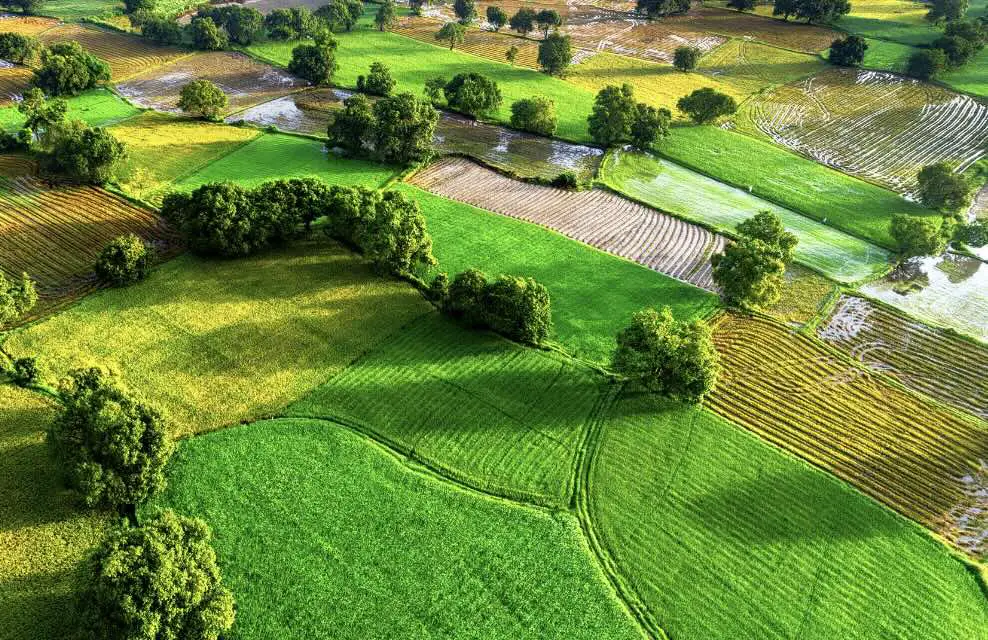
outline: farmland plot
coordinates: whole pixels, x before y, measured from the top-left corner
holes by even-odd
[[[881,72],[845,69],[831,69],[796,84],[784,86],[754,99],[747,108],[747,115],[739,119],[739,126],[757,131],[778,143],[829,166],[872,181],[912,197],[916,188],[916,174],[924,165],[945,161],[961,172],[985,156],[988,140],[988,107],[971,98],[913,80]]]
[[[97,88],[67,99],[68,109],[67,116],[68,120],[81,120],[92,126],[108,126],[138,115],[140,111],[106,88]],[[15,105],[0,108],[0,129],[15,131],[23,126],[26,119],[24,115],[18,111]]]
[[[342,101],[353,93],[335,89],[318,89],[312,92],[302,92],[289,95],[257,105],[228,117],[226,121],[230,123],[241,121],[261,127],[274,127],[282,131],[325,136],[331,116],[329,111],[342,107]]]
[[[906,386],[958,407],[984,419],[988,418],[988,350],[949,333],[933,329],[860,298],[846,295],[841,297],[837,306],[827,322],[817,329],[818,336],[858,359],[870,368],[892,374]]]
[[[0,59],[0,107],[9,105],[13,102],[30,87],[30,83],[33,73],[31,69],[25,66],[12,64]]]
[[[791,82],[803,78],[826,68],[826,63],[816,56],[782,49],[742,39],[732,39],[701,58],[696,69],[721,81],[740,88],[746,93],[755,93],[767,86]]]
[[[532,39],[517,37],[505,32],[500,33],[474,28],[468,28],[465,33],[464,43],[455,46],[458,50],[499,62],[506,62],[505,54],[511,46],[516,46],[518,50],[516,65],[537,70],[538,42]],[[423,42],[440,46],[444,46],[443,42],[436,39],[435,35],[445,22],[427,17],[408,16],[403,18],[394,32]]]
[[[979,460],[988,460],[988,427],[973,420],[963,419],[913,393],[903,391],[836,356],[813,340],[796,334],[768,320],[743,318],[727,315],[715,327],[715,341],[724,366],[717,388],[706,403],[713,411],[846,480],[873,497],[961,545],[956,538],[957,522],[951,521],[951,512],[966,501],[962,479],[975,471]]]
[[[412,183],[432,192],[499,213],[549,227],[567,236],[708,290],[714,290],[709,257],[723,248],[724,238],[701,228],[627,200],[604,190],[573,192],[516,181],[466,160],[453,158],[439,161],[412,177]]]
[[[143,38],[87,25],[71,24],[63,24],[42,33],[39,37],[44,44],[49,45],[57,42],[72,41],[78,42],[88,51],[101,58],[109,64],[113,82],[119,82],[143,72],[163,65],[189,54],[184,50],[176,47],[155,45]]]
[[[167,112],[180,112],[178,107],[179,95],[184,85],[193,80],[209,80],[222,89],[229,99],[228,112],[237,111],[299,89],[307,83],[275,67],[259,62],[241,53],[223,52],[209,52],[196,54],[136,76],[116,85],[118,91],[132,102],[141,106]]]
[[[43,17],[15,15],[9,14],[0,14],[0,33],[10,32],[30,36],[35,36],[59,24],[58,20]]]

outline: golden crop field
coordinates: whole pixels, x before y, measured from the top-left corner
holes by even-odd
[[[23,35],[35,36],[59,24],[58,20],[50,18],[28,16],[0,15],[0,32],[8,32],[17,33]]]
[[[107,30],[92,26],[75,24],[63,24],[43,32],[40,36],[41,41],[48,45],[58,42],[69,41],[79,42],[85,49],[104,60],[110,65],[113,81],[118,82],[142,72],[160,66],[189,54],[180,48],[154,45],[142,38]]]
[[[796,52],[741,39],[732,39],[704,56],[698,66],[698,70],[735,87],[747,94],[755,93],[766,87],[795,81],[825,69],[827,64],[817,56]]]
[[[32,71],[27,67],[16,65],[11,66],[0,66],[0,106],[5,106],[9,105],[29,87],[32,76]]]
[[[466,32],[464,44],[456,45],[455,49],[499,62],[506,62],[505,54],[511,46],[517,46],[519,50],[514,64],[530,68],[538,68],[538,42],[530,39],[513,36],[505,32],[497,33],[470,27]],[[427,17],[408,17],[401,20],[396,32],[423,42],[440,46],[449,46],[436,39],[435,35],[443,25],[443,21]]]

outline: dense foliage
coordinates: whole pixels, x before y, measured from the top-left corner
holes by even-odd
[[[910,76],[924,80],[928,80],[935,77],[944,70],[947,64],[947,59],[945,53],[940,49],[922,49],[913,53],[908,59],[906,64],[905,73]]]
[[[101,281],[116,286],[123,286],[143,280],[150,274],[154,259],[154,252],[141,238],[131,233],[114,238],[103,248],[95,263],[95,272]]]
[[[141,32],[144,37],[159,45],[173,45],[180,44],[183,39],[183,31],[181,25],[175,20],[158,16],[154,16],[143,21],[141,25]]]
[[[41,46],[37,39],[30,36],[8,32],[0,33],[0,60],[21,64],[31,64],[40,54],[41,50]]]
[[[541,9],[536,16],[536,23],[542,32],[545,39],[549,37],[550,31],[562,26],[563,22],[562,18],[558,12],[552,9]]]
[[[834,40],[830,46],[829,61],[835,65],[852,67],[855,66],[860,66],[863,61],[868,45],[865,39],[856,35],[849,35],[844,38]]]
[[[291,73],[319,86],[329,85],[338,65],[335,56],[336,42],[330,38],[313,44],[302,44],[295,47],[292,51],[292,56],[287,68]]]
[[[538,52],[538,62],[541,68],[545,73],[558,76],[563,75],[570,65],[573,55],[571,36],[563,35],[558,32],[547,35],[539,45]]]
[[[41,51],[41,63],[39,68],[34,71],[33,84],[50,95],[77,95],[83,91],[110,80],[110,67],[106,62],[84,50],[80,44],[74,41],[57,43]]]
[[[478,73],[459,73],[442,88],[448,106],[452,109],[474,117],[495,112],[503,102],[500,90],[494,81]]]
[[[208,51],[226,49],[229,45],[229,39],[226,33],[211,19],[203,17],[194,17],[191,22],[188,29],[194,48]]]
[[[518,100],[511,105],[511,113],[510,124],[514,128],[545,136],[553,135],[557,126],[557,118],[554,101],[544,96],[534,96],[533,98]]]
[[[932,22],[953,21],[963,18],[967,12],[969,7],[969,0],[933,0],[929,3],[930,7],[927,13],[926,18]]]
[[[465,40],[466,28],[463,24],[455,22],[447,22],[436,32],[435,36],[436,40],[448,42],[451,50],[458,44],[462,44]]]
[[[792,259],[797,241],[796,236],[785,231],[780,219],[771,212],[764,211],[737,225],[738,240],[729,244],[722,253],[711,256],[714,282],[721,288],[722,299],[729,305],[748,310],[768,307],[777,302],[781,294],[786,266]]]
[[[61,126],[46,160],[49,168],[75,181],[99,185],[107,183],[111,178],[118,163],[125,155],[124,145],[105,128],[90,128],[78,120]]]
[[[328,4],[323,6],[316,10],[314,16],[324,21],[331,31],[337,32],[341,29],[347,31],[351,31],[358,21],[363,12],[363,5],[361,0],[333,0]]]
[[[232,42],[244,46],[250,45],[262,31],[265,25],[264,16],[257,9],[236,4],[231,4],[222,6],[209,6],[199,7],[198,16],[211,19],[216,25],[222,27]]]
[[[430,287],[431,296],[439,302],[443,310],[473,326],[488,328],[514,340],[537,345],[550,335],[552,327],[550,298],[547,289],[533,279],[503,275],[491,282],[481,270],[471,269],[457,275],[447,288],[445,274],[439,274]]]
[[[533,9],[526,7],[522,7],[510,18],[509,23],[510,28],[522,35],[526,35],[535,29],[537,18],[537,12]]]
[[[649,18],[662,17],[675,14],[686,13],[689,9],[691,4],[690,0],[636,0],[636,8],[637,12],[647,15]]]
[[[674,54],[673,63],[674,67],[682,71],[686,72],[694,70],[698,63],[702,53],[698,48],[689,46],[680,46],[675,49]]]
[[[907,214],[897,214],[892,219],[889,231],[896,245],[897,253],[901,259],[907,259],[918,256],[934,256],[942,254],[946,249],[953,232],[952,224],[945,218],[912,216]]]
[[[970,198],[972,187],[963,174],[954,172],[948,163],[938,163],[921,168],[917,175],[919,200],[926,206],[930,208],[944,210],[955,210],[966,206]]]
[[[178,106],[183,112],[195,114],[208,120],[218,120],[228,104],[228,96],[210,80],[200,79],[187,83],[181,90]]]
[[[432,140],[439,117],[438,113],[432,105],[410,93],[405,92],[379,100],[373,105],[374,125],[370,135],[377,158],[385,162],[402,165],[422,161],[429,157],[432,151]]]
[[[697,124],[704,124],[712,121],[721,116],[733,114],[737,109],[737,104],[734,98],[709,87],[694,90],[690,95],[680,98],[677,102],[678,109],[684,112]]]
[[[274,9],[264,19],[264,24],[269,38],[275,40],[299,40],[312,34],[314,23],[314,18],[310,10],[304,7]]]
[[[376,25],[381,32],[386,31],[396,26],[398,22],[397,9],[393,0],[384,0],[380,5],[374,19]]]
[[[477,13],[475,0],[454,0],[453,5],[453,10],[458,19],[459,23],[465,25],[471,23],[476,17]]]
[[[382,63],[376,61],[371,64],[368,76],[360,75],[357,80],[357,90],[360,92],[378,96],[386,96],[390,95],[396,85],[396,81],[392,76],[388,67]]]
[[[34,283],[25,272],[19,282],[11,282],[0,270],[0,327],[9,323],[19,318],[37,303],[37,293]]]
[[[629,83],[619,87],[610,84],[598,92],[592,112],[588,119],[590,136],[596,143],[606,147],[620,143],[630,143],[640,149],[647,149],[657,140],[668,135],[668,127],[672,114],[665,108],[657,109],[643,103],[635,103],[633,89]]]
[[[493,5],[489,5],[486,9],[486,16],[488,23],[490,23],[494,31],[497,32],[508,23],[509,18],[506,12],[499,6]]]
[[[774,0],[773,15],[782,15],[786,21],[792,16],[805,20],[809,23],[820,22],[832,22],[850,12],[851,6],[849,0]]]

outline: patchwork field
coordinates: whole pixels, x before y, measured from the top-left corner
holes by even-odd
[[[654,156],[639,153],[611,151],[602,166],[601,179],[605,184],[619,192],[664,211],[712,226],[729,234],[735,233],[735,226],[759,212],[769,210],[779,216],[788,230],[796,234],[799,239],[795,259],[839,281],[855,282],[879,275],[888,270],[889,254],[869,243],[757,197],[745,190],[735,188]]]
[[[869,495],[958,543],[955,509],[965,501],[963,477],[974,472],[979,459],[988,459],[988,429],[981,423],[965,420],[841,360],[811,339],[791,333],[780,325],[764,320],[725,316],[717,325],[714,339],[723,358],[724,370],[707,406],[726,418],[850,482]],[[985,549],[969,549],[978,557]]]
[[[668,405],[641,395],[625,395],[609,411],[588,476],[589,500],[584,509],[592,520],[597,539],[606,548],[625,581],[670,638],[737,638],[821,640],[873,640],[877,638],[926,638],[942,640],[988,639],[988,606],[975,576],[919,527],[894,514],[830,476],[795,459],[706,411]]]
[[[227,95],[229,102],[227,112],[234,112],[302,88],[307,84],[284,71],[256,61],[243,54],[230,52],[210,52],[196,54],[131,78],[117,86],[118,91],[130,101],[140,106],[168,112],[179,112],[178,103],[182,87],[190,81],[203,79],[213,82]]]
[[[406,637],[470,637],[634,639],[643,637],[591,561],[576,518],[563,512],[549,513],[481,495],[438,480],[330,421],[276,420],[240,427],[183,442],[162,504],[209,520],[216,535],[215,542],[225,581],[237,595],[237,622],[230,638],[329,637],[389,638],[399,628]],[[284,482],[286,469],[291,469],[292,482]],[[244,494],[256,497],[245,504]]]
[[[451,158],[438,161],[413,176],[412,184],[446,197],[553,229],[567,236],[708,290],[713,290],[709,257],[723,248],[724,238],[701,228],[627,200],[604,190],[574,192],[516,181],[464,159]]]
[[[76,20],[105,13],[122,6],[122,3],[115,0],[45,0],[43,8],[45,14],[65,20]]]
[[[154,45],[145,39],[93,26],[74,24],[62,24],[40,34],[39,38],[46,45],[66,41],[77,41],[88,51],[98,56],[111,66],[112,82],[119,82],[143,72],[163,65],[189,54],[186,50],[175,47]]]
[[[826,63],[816,56],[778,48],[743,39],[732,39],[702,57],[698,65],[697,70],[741,90],[746,94],[756,93],[767,86],[792,82],[818,72],[826,68]]]
[[[977,95],[983,98],[988,98],[988,48],[977,54],[968,64],[956,70],[945,73],[940,79],[945,84],[957,90]]]
[[[431,307],[409,285],[380,278],[352,254],[327,241],[311,241],[244,260],[210,261],[184,256],[160,266],[147,281],[131,287],[100,292],[52,318],[10,336],[3,347],[14,356],[37,355],[55,376],[77,366],[100,365],[116,370],[128,386],[167,413],[174,434],[182,436],[272,414],[339,372],[359,355]]]
[[[933,329],[860,298],[844,295],[829,318],[818,328],[817,336],[855,357],[869,367],[893,375],[906,386],[929,395],[984,419],[988,419],[988,381],[983,374],[988,368],[988,349],[946,332]]]
[[[834,68],[799,83],[780,88],[751,100],[738,124],[748,131],[752,128],[775,141],[819,162],[912,196],[916,188],[916,174],[924,165],[946,161],[958,171],[963,171],[985,155],[988,141],[988,107],[971,98],[897,76],[876,72]]]
[[[139,110],[106,89],[93,89],[78,96],[67,99],[68,107],[67,118],[81,120],[92,126],[108,126],[125,120],[139,114]],[[25,117],[14,106],[0,108],[0,129],[11,131],[21,128],[25,121]]]
[[[504,31],[497,33],[477,28],[468,28],[463,43],[455,46],[457,50],[502,63],[506,62],[505,54],[511,46],[516,46],[518,50],[515,65],[538,70],[538,42],[534,40],[510,35],[514,32]],[[435,37],[445,21],[427,17],[404,16],[394,32],[428,44],[448,47],[448,43],[444,44]]]

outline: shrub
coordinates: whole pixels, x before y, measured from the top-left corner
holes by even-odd
[[[719,117],[735,113],[737,109],[737,104],[734,98],[711,88],[707,87],[693,91],[690,95],[679,99],[676,106],[691,118],[697,124],[704,124],[712,121]]]
[[[552,329],[550,297],[545,287],[530,278],[501,276],[492,283],[482,271],[471,269],[457,275],[449,286],[443,307],[448,314],[462,319],[470,325],[486,327],[517,341],[536,344],[547,338]]]
[[[365,235],[365,230],[377,211],[377,204],[381,198],[381,194],[377,191],[362,187],[349,187],[334,185],[330,189],[327,201],[328,229],[329,235],[356,250],[360,250],[361,245]]]
[[[0,153],[28,151],[30,148],[30,136],[31,134],[29,129],[24,128],[17,134],[4,131],[0,131]],[[26,140],[21,134],[27,132]]]
[[[947,61],[946,53],[939,49],[927,49],[920,50],[912,54],[907,61],[905,72],[908,75],[923,80],[928,80],[934,78],[946,67]]]
[[[156,0],[124,0],[125,12],[128,13],[134,13],[139,11],[154,12],[156,8],[157,2]]]
[[[62,406],[59,414],[48,429],[47,442],[70,487],[77,491],[87,506],[116,508],[133,519],[136,506],[163,489],[165,485],[164,467],[174,449],[161,416],[157,411],[131,398],[112,377],[97,368],[73,370],[59,385],[59,396]]]
[[[570,36],[554,32],[539,43],[538,54],[538,61],[541,69],[546,73],[557,76],[563,75],[570,65],[572,58],[572,45]]]
[[[445,104],[445,98],[444,89],[448,82],[447,78],[439,77],[434,77],[429,79],[425,82],[423,92],[430,103],[435,106],[441,106]]]
[[[934,209],[949,210],[960,209],[968,204],[972,188],[962,174],[955,173],[947,163],[938,163],[921,168],[917,175],[919,201],[926,206]]]
[[[377,155],[382,161],[402,165],[425,160],[431,153],[433,136],[439,115],[433,106],[408,92],[378,100],[373,107],[375,125],[373,131],[373,143]]]
[[[969,6],[969,0],[932,0],[926,18],[932,22],[949,21],[947,22],[958,20],[964,17],[968,10]]]
[[[61,42],[43,50],[41,54],[41,65],[34,73],[32,83],[50,95],[75,95],[110,80],[110,67],[106,62],[87,52],[76,42]]]
[[[357,90],[364,93],[379,96],[386,96],[390,95],[396,84],[387,66],[380,62],[373,62],[370,67],[370,71],[368,76],[359,76],[357,83]]]
[[[426,293],[428,299],[440,304],[448,297],[450,285],[448,275],[444,272],[439,272],[432,280]]]
[[[701,52],[698,48],[689,46],[682,46],[676,48],[674,52],[673,64],[676,69],[685,72],[691,71],[695,69],[701,56]]]
[[[329,144],[342,149],[352,155],[360,155],[364,153],[368,143],[373,138],[375,127],[375,119],[373,113],[373,107],[369,99],[365,95],[356,94],[344,100],[343,109],[331,112],[328,130]]]
[[[549,98],[542,96],[535,97],[514,102],[511,106],[512,115],[510,121],[512,127],[525,131],[550,137],[555,132],[558,122],[554,102]]]
[[[44,0],[3,0],[0,5],[7,8],[12,9],[16,8],[21,10],[25,15],[34,15],[38,14],[43,6]]]
[[[194,17],[189,26],[189,30],[194,48],[201,50],[221,50],[227,48],[229,44],[228,36],[210,18]]]
[[[40,54],[41,46],[37,39],[32,37],[15,33],[0,33],[0,59],[10,62],[20,64],[31,64]]]
[[[150,274],[154,259],[154,252],[136,235],[132,233],[119,236],[109,242],[102,250],[95,265],[95,271],[101,281],[116,286],[124,286],[143,280]]]
[[[966,224],[958,225],[955,231],[955,238],[959,241],[971,247],[982,247],[988,244],[988,220],[980,220]]]
[[[460,318],[470,325],[475,326],[485,326],[482,308],[484,295],[488,283],[488,279],[485,273],[477,269],[469,269],[456,275],[448,288],[448,295],[443,304],[444,311],[455,317]]]
[[[753,11],[756,5],[755,0],[728,0],[727,6],[735,9],[740,12],[749,11]]]
[[[719,357],[713,343],[712,333],[708,325],[702,321],[683,322],[675,320],[669,307],[664,307],[661,312],[651,308],[635,313],[630,324],[617,335],[617,345],[612,361],[614,369],[641,384],[650,391],[691,403],[699,403],[715,386],[719,370]]]
[[[305,44],[297,46],[293,49],[291,59],[287,69],[293,74],[302,78],[316,85],[329,85],[337,67],[335,56],[336,41],[330,40],[317,44],[309,45]]]
[[[841,39],[837,39],[832,42],[829,55],[829,61],[835,65],[852,67],[856,66],[860,66],[863,61],[868,45],[865,39],[859,36],[851,35]]]
[[[230,629],[235,618],[233,596],[223,585],[208,526],[201,520],[180,516],[171,511],[162,511],[150,517],[140,526],[122,526],[111,530],[89,561],[84,593],[85,608],[81,626],[86,637],[105,639],[149,639],[216,640]]]
[[[836,20],[840,17],[850,12],[851,6],[848,0],[797,0],[796,5],[796,16],[805,20],[811,24],[817,22],[832,22]]]
[[[69,179],[90,184],[102,185],[109,181],[117,164],[125,154],[124,145],[113,136],[107,129],[86,127],[82,122],[75,122],[68,126],[63,127],[56,133],[51,152],[47,158],[49,168],[63,174]]]
[[[183,112],[197,114],[201,117],[208,120],[218,120],[223,111],[228,105],[227,95],[211,81],[203,79],[188,82],[181,90],[178,106]]]
[[[493,28],[493,31],[498,32],[508,21],[508,14],[499,6],[491,5],[486,8],[486,18]]]
[[[11,282],[0,270],[0,327],[5,325],[19,318],[33,308],[37,301],[37,295],[35,285],[27,274],[23,273],[19,282]]]
[[[895,243],[898,255],[903,260],[918,256],[940,255],[944,252],[953,233],[952,225],[945,218],[923,217],[904,214],[895,214],[891,221],[889,231]]]
[[[474,117],[496,111],[502,103],[501,93],[496,83],[483,75],[471,72],[458,74],[444,87],[444,93],[448,106],[453,109]]]
[[[17,111],[25,116],[24,128],[37,136],[42,151],[49,151],[55,140],[63,127],[68,109],[68,104],[64,99],[56,98],[48,99],[39,88],[32,88],[25,92],[17,106]]]
[[[516,60],[519,52],[519,48],[515,45],[511,45],[505,52],[505,58],[512,67]]]
[[[958,36],[942,36],[932,43],[932,48],[942,50],[946,59],[946,63],[949,68],[958,68],[968,62],[978,51],[976,45],[965,38]]]
[[[37,359],[33,357],[25,357],[14,360],[12,369],[9,375],[11,381],[16,385],[23,387],[27,387],[36,383],[40,378],[40,369]]]
[[[550,181],[550,186],[570,190],[577,190],[580,186],[579,179],[575,173],[567,171],[559,174]]]

